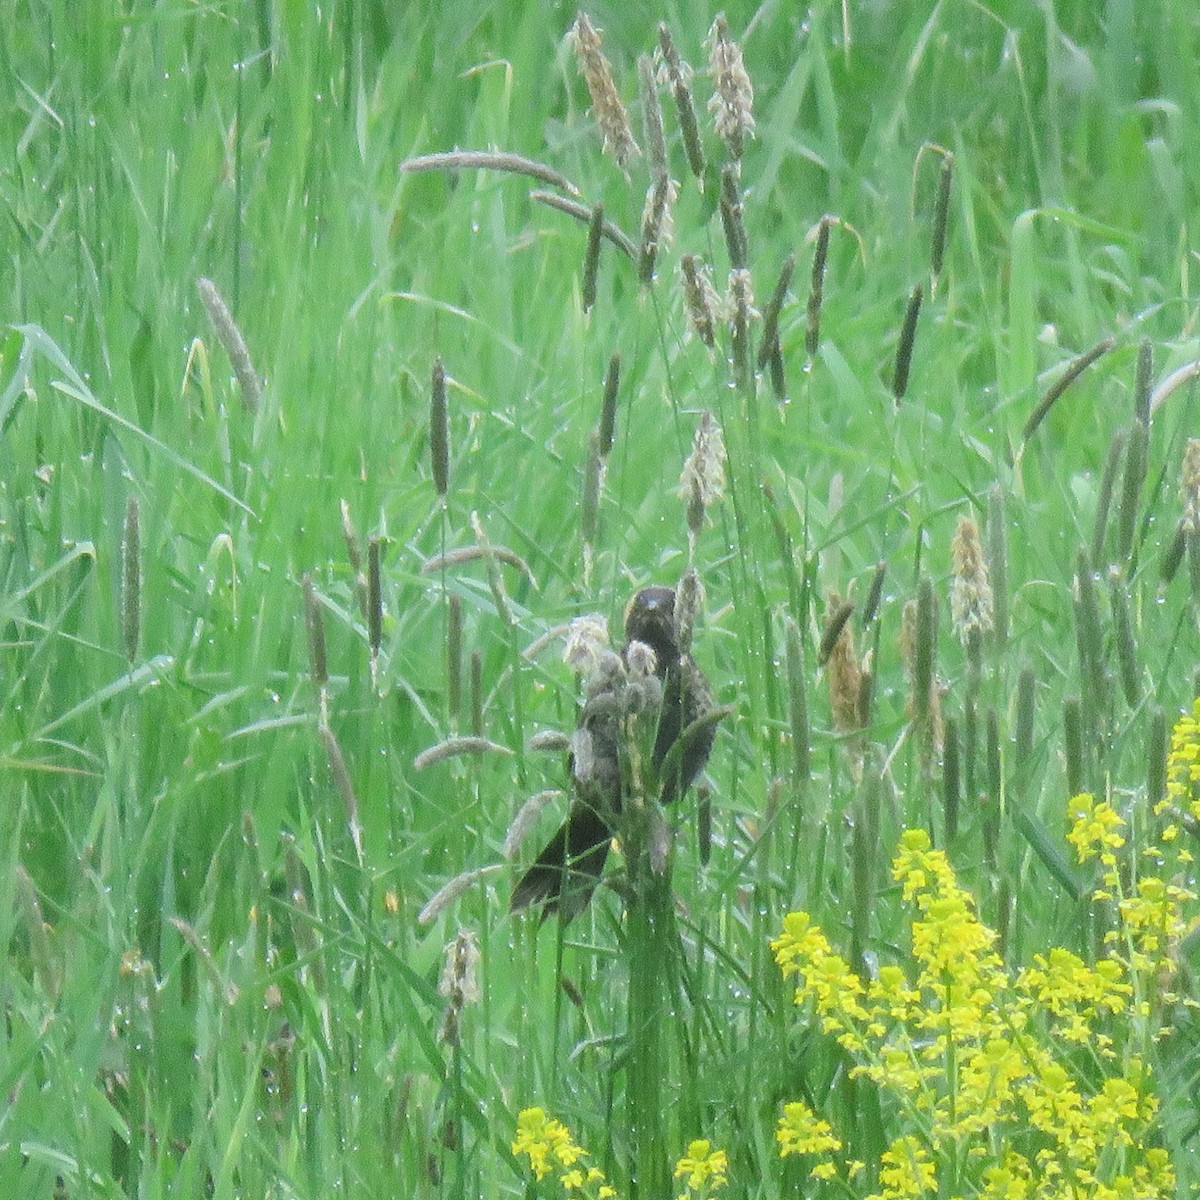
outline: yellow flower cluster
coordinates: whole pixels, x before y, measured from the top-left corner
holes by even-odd
[[[948,860],[921,829],[903,834],[892,869],[905,901],[911,908],[912,971],[890,964],[864,983],[805,912],[789,914],[772,948],[785,977],[797,979],[796,1003],[812,1007],[823,1027],[856,1059],[855,1075],[872,1080],[907,1123],[877,1163],[878,1190],[868,1200],[898,1200],[926,1195],[975,1194],[1000,1200],[1064,1200],[1080,1196],[1153,1200],[1173,1194],[1174,1174],[1165,1152],[1152,1143],[1156,1102],[1147,1065],[1126,1042],[1131,1025],[1113,1020],[1132,1006],[1135,989],[1127,964],[1114,954],[1092,966],[1065,949],[1052,949],[1012,976],[995,951],[995,934],[978,919],[971,897],[959,886]],[[860,1164],[838,1163],[842,1143],[829,1125],[800,1102],[787,1105],[777,1130],[779,1153],[815,1156],[814,1178],[848,1178]],[[1106,805],[1078,796],[1072,804],[1074,843],[1081,856],[1113,855],[1121,847],[1120,818]],[[1164,911],[1161,905],[1143,920],[1161,939]],[[1149,907],[1155,894],[1145,877],[1137,895]]]
[[[548,1116],[541,1107],[530,1107],[518,1114],[516,1136],[512,1144],[513,1156],[527,1156],[535,1177],[540,1180],[553,1170],[558,1170],[559,1180],[568,1196],[576,1196],[590,1200],[608,1200],[617,1194],[607,1182],[603,1172],[597,1167],[583,1164],[588,1153],[574,1141],[568,1128],[562,1123]]]
[[[710,1196],[727,1182],[728,1160],[726,1152],[721,1149],[713,1149],[708,1139],[695,1139],[689,1145],[687,1153],[677,1161],[674,1174],[675,1178],[685,1178],[687,1191],[679,1200],[699,1200]]]
[[[1074,796],[1067,807],[1072,824],[1067,836],[1082,863],[1096,856],[1104,868],[1093,899],[1115,903],[1118,925],[1104,936],[1117,969],[1127,971],[1141,998],[1137,1010],[1144,1015],[1175,1002],[1178,998],[1169,988],[1178,947],[1192,926],[1184,912],[1198,897],[1193,889],[1167,879],[1187,879],[1191,874],[1192,854],[1176,841],[1178,829],[1171,815],[1193,816],[1200,811],[1200,798],[1192,799],[1195,780],[1200,777],[1200,726],[1195,715],[1182,715],[1175,726],[1168,764],[1168,797],[1155,811],[1164,821],[1159,844],[1146,847],[1142,855],[1149,868],[1130,883],[1118,869],[1117,852],[1125,846],[1124,822],[1107,801],[1097,801],[1089,793]]]

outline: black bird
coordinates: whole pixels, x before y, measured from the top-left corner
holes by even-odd
[[[590,682],[588,699],[581,713],[571,765],[575,795],[566,821],[515,886],[510,905],[512,912],[543,901],[545,914],[557,910],[568,921],[585,908],[600,878],[623,802],[621,754],[622,718],[631,711],[632,684],[625,675],[636,676],[639,643],[654,651],[654,675],[662,688],[652,762],[657,777],[682,731],[714,707],[708,681],[688,653],[680,654],[675,615],[675,591],[659,585],[641,590],[632,599],[625,613],[626,640],[617,665]],[[660,801],[669,804],[682,796],[705,765],[715,738],[715,724],[706,725],[693,734],[675,757],[668,775],[660,780]]]

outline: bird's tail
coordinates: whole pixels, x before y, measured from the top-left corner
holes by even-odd
[[[569,921],[586,907],[600,879],[613,834],[608,822],[590,804],[577,800],[570,808],[567,819],[514,888],[510,903],[510,911],[518,911],[536,903],[544,903],[543,916],[557,910],[565,921]]]

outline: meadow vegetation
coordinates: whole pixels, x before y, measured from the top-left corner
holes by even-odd
[[[0,1181],[19,1197],[583,1196],[1137,1198],[1193,1195],[1200,1184],[1195,843],[1200,834],[1200,456],[1192,220],[1200,191],[1200,15],[1188,0],[877,4],[598,5],[583,15],[548,2],[102,4],[28,0],[0,20],[7,321],[0,339],[0,765],[0,996]],[[570,923],[509,911],[510,889],[569,803],[564,753],[585,685],[564,654],[581,622],[620,643],[623,606],[641,586],[701,583],[690,644],[720,707],[709,770],[680,805],[644,804],[645,721],[627,723],[631,818],[591,905]]]

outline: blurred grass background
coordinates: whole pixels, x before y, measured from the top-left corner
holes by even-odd
[[[765,940],[802,903],[835,929],[853,923],[852,816],[863,801],[814,661],[829,588],[863,599],[877,561],[889,563],[875,651],[868,785],[881,814],[881,865],[903,823],[939,824],[940,788],[923,774],[908,728],[897,640],[902,606],[925,571],[944,599],[939,665],[949,712],[961,699],[966,668],[946,616],[950,533],[998,484],[1008,520],[1008,643],[990,647],[983,697],[1001,722],[1005,811],[996,871],[984,870],[981,811],[968,796],[953,859],[1015,961],[1046,944],[1087,944],[1088,911],[1047,865],[1045,844],[1063,847],[1063,700],[1082,693],[1071,595],[1077,548],[1091,543],[1102,470],[1114,432],[1130,428],[1137,343],[1152,341],[1156,380],[1194,359],[1200,17],[1185,1],[727,4],[755,86],[756,128],[742,176],[755,292],[761,309],[789,249],[800,263],[781,326],[790,402],[759,395],[760,440],[745,444],[726,362],[687,337],[675,270],[681,251],[725,263],[714,190],[694,187],[667,115],[674,173],[682,182],[674,245],[645,296],[629,263],[605,253],[596,308],[580,310],[584,227],[528,200],[525,180],[483,173],[401,175],[401,160],[437,149],[502,147],[553,163],[636,239],[646,176],[601,156],[583,85],[562,41],[575,9],[551,3],[31,3],[6,3],[0,27],[7,331],[0,349],[0,606],[4,1004],[0,1173],[24,1196],[250,1196],[518,1194],[526,1185],[507,1153],[517,1108],[553,1106],[609,1166],[621,1162],[624,992],[619,899],[606,892],[564,939],[506,913],[510,871],[485,876],[428,928],[415,915],[459,871],[495,863],[512,814],[534,791],[565,784],[560,762],[527,752],[534,731],[573,725],[576,684],[552,651],[531,662],[520,653],[550,626],[597,609],[614,625],[637,585],[676,582],[688,559],[679,474],[702,408],[726,421],[733,492],[696,550],[708,600],[695,651],[723,703],[738,704],[711,761],[715,849],[702,868],[684,810],[674,876],[686,953],[670,1056],[668,1131],[680,1148],[703,1130],[731,1149],[734,1194],[775,1195],[782,1182],[771,1139],[780,1099],[826,1089],[838,1066],[797,1036]],[[1132,559],[1119,564],[1135,618],[1142,700],[1095,695],[1086,784],[1137,812],[1155,771],[1154,735],[1194,694],[1197,618],[1185,571],[1166,587],[1158,567],[1179,515],[1178,463],[1198,416],[1191,387],[1154,413]],[[636,62],[664,19],[697,69],[713,10],[636,4],[591,8],[636,118]],[[461,600],[466,653],[477,653],[483,733],[513,751],[413,770],[416,753],[472,723],[449,705],[445,644],[449,594]],[[347,760],[363,829],[360,863],[317,730],[299,580],[311,571],[328,633],[332,726]],[[578,515],[587,448],[610,355],[621,354],[620,404],[593,574],[585,581]],[[437,1041],[441,950],[461,923],[478,932],[484,990],[457,1057]],[[385,629],[376,687],[342,532],[343,499],[359,536],[383,539]],[[257,413],[246,412],[195,290],[212,277],[233,310],[267,390]],[[783,665],[785,616],[801,623],[815,775],[799,808]],[[1186,1020],[1163,1065],[1168,1142],[1184,1165],[1194,1157],[1195,1033]],[[482,563],[422,576],[425,559],[475,540],[469,514],[531,569],[504,573],[513,624],[499,611]],[[803,314],[810,231],[824,212],[840,217],[831,245],[819,355],[806,367]],[[128,663],[121,622],[121,526],[130,496],[141,509],[141,635]],[[428,462],[429,377],[436,355],[450,376],[451,476],[443,511]],[[946,267],[929,296],[929,235],[939,164],[926,142],[956,154]],[[1021,426],[1068,361],[1107,335],[1117,347],[1072,385],[1021,454]],[[916,283],[926,286],[907,397],[897,407],[888,386],[905,301]],[[898,922],[882,865],[863,894],[871,953],[886,954]],[[1037,677],[1032,756],[1014,750],[1016,675],[1026,667]]]

